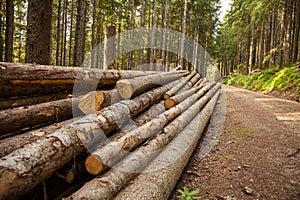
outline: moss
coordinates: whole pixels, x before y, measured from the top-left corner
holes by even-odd
[[[281,92],[289,90],[295,90],[295,97],[300,98],[300,73],[297,72],[297,68],[295,67],[283,68],[275,68],[267,69],[253,75],[239,75],[235,74],[230,76],[224,80],[224,84],[230,85],[234,85],[242,87],[247,89],[254,90],[270,92],[273,91]]]

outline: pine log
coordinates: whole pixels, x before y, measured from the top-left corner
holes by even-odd
[[[178,94],[165,101],[165,107],[168,109],[170,109],[178,104],[183,101],[190,96],[198,92],[202,87],[203,86],[199,86],[197,87],[192,87],[191,89],[184,92]],[[204,87],[203,88],[201,91],[204,93],[206,92],[213,87],[215,83],[212,83]]]
[[[71,95],[66,93],[59,93],[57,94],[53,94],[38,96],[27,97],[19,98],[12,98],[8,99],[0,100],[0,110],[4,110],[5,109],[19,107],[24,106],[28,106],[36,104],[41,103],[52,101],[69,98],[71,97]]]
[[[203,82],[203,78],[200,78],[193,86],[193,87],[197,87],[198,86]]]
[[[48,94],[67,92],[72,93],[74,85],[75,83],[78,94],[81,92],[93,91],[98,88],[113,88],[118,80],[123,79],[127,79],[139,76],[151,75],[152,74],[157,74],[157,72],[131,71],[104,70],[88,68],[70,67],[47,66],[31,64],[17,64],[0,62],[0,98],[14,97]]]
[[[207,124],[213,109],[214,103],[216,102],[218,94],[214,95],[211,91],[213,98],[206,106],[205,105],[209,99],[204,100],[200,99],[197,103],[192,106],[185,112],[164,128],[162,132],[156,137],[137,149],[127,157],[121,161],[115,166],[104,174],[94,179],[87,183],[80,189],[72,195],[65,199],[80,199],[84,198],[89,199],[97,199],[100,197],[108,200],[113,198],[126,184],[146,167],[150,161],[158,155],[166,145],[168,152],[168,157],[167,161],[171,161],[177,163],[176,158],[181,158],[183,157],[188,161],[186,157],[186,152],[191,153],[194,149],[203,131]],[[156,166],[165,167],[173,163],[163,162],[164,165],[159,164]],[[176,138],[169,146],[167,146],[176,135],[179,133],[180,139]],[[198,115],[186,128],[184,128],[197,113]],[[191,138],[190,135],[196,135],[192,143],[187,139],[193,139],[194,137]],[[174,149],[177,153],[170,153],[170,149]],[[206,107],[199,114],[198,113],[204,105]],[[181,146],[178,148],[177,143],[179,142]],[[180,165],[186,165],[186,161],[185,163],[180,163]],[[183,154],[182,149],[187,149]],[[217,85],[216,88],[219,89],[220,85]],[[190,146],[186,146],[186,144],[191,144]],[[164,200],[168,198],[160,198]],[[137,199],[144,199],[142,198],[134,198]],[[152,171],[145,171],[146,173]]]
[[[165,111],[164,105],[162,100],[161,102],[152,106],[146,111],[136,118],[135,120],[128,124],[124,127],[117,133],[108,139],[110,140],[105,140],[98,145],[97,144],[97,149],[101,149],[111,141],[119,139],[131,131],[138,128],[139,127],[150,121],[155,117]],[[96,175],[100,173],[107,168],[107,167],[100,164],[99,166],[98,162],[99,162],[97,158],[92,155],[88,156],[85,162],[85,167],[88,172],[93,175]]]
[[[133,183],[127,186],[116,196],[115,200],[123,200],[121,199],[132,200],[140,199],[147,200],[155,200],[168,199],[188,162],[197,145],[200,138],[212,114],[218,98],[220,92],[218,92],[205,107],[181,133],[154,159],[138,177],[134,179]]]
[[[83,113],[79,111],[77,107],[78,101],[81,97],[76,97],[78,98],[73,98],[65,99],[43,103],[26,107],[21,107],[12,109],[0,110],[0,139],[4,137],[8,133],[17,133],[26,130],[43,126],[52,123],[69,119],[83,114]]]
[[[186,77],[181,78],[181,80],[179,84],[172,88],[168,91],[166,93],[164,96],[164,99],[168,99],[172,96],[189,81],[189,80],[198,72],[194,71],[192,72]]]
[[[192,88],[195,84],[201,77],[200,74],[197,73],[189,82],[188,80],[188,83],[183,86],[177,93],[179,94]]]
[[[117,89],[113,89],[113,90],[102,91],[102,90],[90,92],[82,97],[79,101],[78,106],[78,107],[83,113],[88,114],[92,114],[108,106],[121,100],[121,97],[120,97],[118,92]]]
[[[185,74],[174,72],[170,72],[167,74],[159,74],[146,76],[142,77],[138,77],[130,79],[123,79],[118,81],[117,84],[117,88],[119,93],[121,97],[126,99],[130,99],[150,89],[154,88],[158,86],[164,85],[170,82],[180,78]]]
[[[159,115],[144,125],[137,128],[128,133],[120,138],[115,139],[105,146],[95,151],[89,156],[89,160],[86,161],[86,165],[90,166],[94,170],[90,170],[96,175],[102,173],[106,168],[111,166],[120,159],[131,151],[137,147],[147,139],[155,135],[163,129],[163,127],[173,120],[205,94],[204,90],[200,90],[199,92],[193,95],[187,99],[171,109]],[[219,84],[215,87],[203,97],[204,100],[208,100],[214,92],[219,88]]]
[[[147,92],[131,100],[125,100],[108,107],[99,112],[85,116],[51,133],[47,133],[36,141],[25,145],[21,148],[17,149],[0,159],[0,199],[11,198],[16,198],[27,192],[35,186],[48,178],[73,158],[86,150],[89,146],[106,137],[105,135],[117,128],[118,124],[122,124],[127,121],[129,116],[134,117],[162,98],[164,93],[179,82],[177,80],[166,85]]]

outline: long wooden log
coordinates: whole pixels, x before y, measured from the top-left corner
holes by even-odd
[[[218,92],[205,107],[181,133],[156,157],[138,177],[134,179],[133,183],[127,186],[116,196],[115,200],[120,200],[124,199],[129,200],[141,199],[146,200],[155,200],[168,199],[188,162],[189,159],[194,151],[203,132],[212,114],[218,98],[220,92]]]
[[[201,75],[197,73],[189,82],[188,80],[188,83],[183,86],[177,93],[179,94],[192,88],[197,82],[201,77]]]
[[[113,88],[118,80],[123,79],[127,79],[139,76],[143,76],[153,74],[157,74],[157,72],[131,71],[104,70],[88,68],[70,67],[46,66],[31,64],[17,64],[0,62],[0,98],[28,96],[39,94],[47,94],[63,92],[67,92],[72,93],[74,85],[75,84],[78,91],[82,90],[82,92],[91,91],[95,90],[97,88]]]
[[[165,93],[164,98],[164,99],[168,99],[172,96],[189,81],[197,72],[195,71],[191,72],[187,77],[183,77],[180,82],[180,83],[175,86]]]
[[[203,78],[200,78],[193,86],[193,87],[197,87],[198,86],[203,82]]]
[[[32,129],[38,127],[44,126],[48,124],[69,119],[73,117],[73,115],[82,115],[83,113],[79,111],[77,107],[78,101],[81,97],[79,97],[72,99],[74,98],[65,99],[43,103],[26,107],[21,107],[12,109],[0,110],[0,138],[5,136],[5,134],[10,133],[16,133],[21,131]]]
[[[80,199],[84,198],[91,199],[96,199],[100,197],[103,199],[113,199],[116,194],[133,178],[147,166],[150,161],[162,151],[165,146],[169,144],[174,137],[183,129],[183,131],[180,135],[185,135],[196,134],[198,140],[209,119],[208,110],[212,112],[211,103],[202,110],[200,114],[200,121],[198,116],[191,125],[188,125],[184,130],[184,128],[190,121],[200,110],[206,104],[207,100],[201,99],[185,112],[163,129],[162,133],[155,138],[149,141],[144,145],[136,150],[104,174],[94,179],[87,183],[80,189],[72,195],[65,199]],[[182,156],[182,150],[190,147],[183,146],[177,154]],[[167,155],[171,158],[176,158],[176,154]],[[188,140],[185,139],[181,144],[186,144]],[[174,144],[166,149],[174,148]],[[214,92],[210,94],[214,96]],[[218,84],[217,88],[220,88]],[[216,98],[214,97],[214,103]],[[176,139],[177,143],[178,139]]]
[[[178,80],[147,92],[131,100],[125,100],[108,107],[99,112],[85,116],[49,134],[46,134],[36,141],[28,144],[14,151],[0,159],[0,199],[11,198],[17,198],[31,189],[39,183],[45,180],[74,157],[85,151],[87,146],[92,144],[103,138],[107,134],[116,128],[118,125],[127,121],[129,116],[134,117],[162,98],[165,92],[178,83]]]
[[[159,74],[146,76],[142,77],[138,77],[130,79],[123,79],[117,82],[117,88],[119,93],[121,97],[126,99],[130,99],[152,88],[154,88],[158,86],[167,84],[168,83],[177,79],[180,79],[184,74],[176,72],[170,72],[166,74]]]
[[[178,94],[165,101],[165,104],[164,104],[167,109],[170,109],[178,104],[183,101],[190,96],[198,92],[202,87],[203,86],[201,86],[196,87],[192,87],[191,89],[184,92]],[[204,87],[203,87],[202,92],[206,92],[211,88],[212,88],[215,83],[212,83],[208,85]]]
[[[144,125],[139,127],[128,133],[120,138],[116,139],[105,146],[97,150],[91,154],[86,162],[90,169],[93,167],[94,169],[90,170],[96,175],[102,173],[106,168],[111,166],[117,161],[125,155],[127,155],[129,152],[137,147],[147,139],[155,135],[162,130],[163,127],[170,122],[188,108],[200,98],[204,95],[206,91],[200,90],[200,91],[179,104],[171,109],[159,115],[149,122]],[[215,92],[219,88],[219,84],[208,93],[202,99],[209,100],[211,94]]]
[[[118,92],[117,89],[113,89],[113,90],[102,91],[102,90],[90,92],[89,93],[85,95],[79,100],[78,107],[83,113],[88,114],[92,114],[108,106],[121,100],[121,97],[120,97]]]
[[[59,93],[57,94],[53,94],[38,96],[27,97],[19,98],[9,98],[11,99],[0,100],[0,110],[4,110],[5,109],[19,107],[24,106],[28,106],[36,104],[41,103],[52,101],[69,98],[71,97],[71,95],[66,93]]]

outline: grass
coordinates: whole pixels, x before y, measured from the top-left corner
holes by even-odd
[[[300,100],[300,74],[297,70],[296,66],[285,68],[273,68],[267,69],[253,75],[241,75],[236,73],[231,75],[224,80],[224,84],[231,85],[239,86],[248,89],[252,90],[270,92],[274,91],[279,92],[291,91],[295,93],[294,95],[295,99]]]

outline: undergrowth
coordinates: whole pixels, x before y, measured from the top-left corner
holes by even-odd
[[[246,89],[261,91],[272,92],[272,91],[281,92],[290,91],[295,92],[295,99],[298,100],[300,99],[300,74],[295,66],[294,67],[284,68],[273,68],[267,69],[253,75],[248,75],[232,74],[224,80],[224,84],[230,85],[234,85],[242,87]]]

